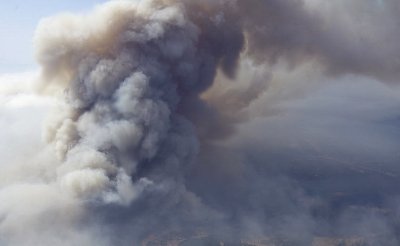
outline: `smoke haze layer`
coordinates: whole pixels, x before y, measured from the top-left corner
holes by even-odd
[[[398,198],[400,147],[398,122],[400,101],[399,96],[399,18],[396,11],[400,6],[395,0],[379,1],[367,0],[324,2],[317,0],[221,0],[217,1],[161,0],[132,1],[116,0],[96,7],[92,12],[79,15],[66,13],[41,20],[35,35],[36,58],[41,67],[40,74],[0,77],[1,137],[6,144],[0,150],[0,245],[143,245],[155,238],[178,234],[188,238],[201,232],[221,240],[234,241],[273,238],[277,244],[312,245],[322,238],[358,238],[368,245],[399,245]]]

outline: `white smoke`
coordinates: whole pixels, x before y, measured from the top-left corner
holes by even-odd
[[[178,2],[150,1],[113,1],[98,7],[90,14],[81,16],[66,14],[46,19],[41,22],[35,35],[36,57],[42,68],[38,89],[40,93],[61,98],[65,97],[65,101],[57,103],[45,124],[45,138],[49,145],[28,166],[36,171],[26,174],[33,176],[32,180],[22,177],[16,184],[6,183],[0,195],[2,199],[11,202],[0,207],[2,220],[0,229],[7,243],[26,244],[22,236],[27,227],[38,227],[33,224],[46,218],[49,211],[55,211],[54,219],[63,231],[69,225],[79,222],[78,213],[86,203],[129,205],[146,190],[175,190],[191,199],[183,184],[185,166],[189,165],[196,156],[198,145],[193,126],[180,111],[186,97],[196,99],[212,82],[218,67],[221,63],[228,71],[238,56],[241,49],[242,39],[233,47],[228,48],[232,35],[241,37],[240,29],[224,30],[231,24],[220,18],[216,21],[208,16],[190,13],[189,6]],[[35,239],[44,244],[52,244],[52,239],[42,232]],[[39,202],[30,209],[25,203],[34,198]],[[24,231],[16,228],[20,223],[24,225]],[[64,217],[63,212],[70,214]]]
[[[115,0],[99,6],[87,15],[62,14],[42,20],[35,35],[36,57],[41,67],[40,75],[32,81],[7,76],[0,79],[9,82],[0,84],[0,127],[10,131],[1,134],[6,144],[0,150],[0,245],[132,245],[155,233],[166,230],[189,230],[199,225],[211,230],[218,228],[214,233],[234,237],[237,230],[246,234],[249,227],[261,234],[282,229],[270,224],[268,216],[278,211],[295,210],[292,220],[285,218],[285,228],[293,221],[294,237],[301,235],[306,242],[314,221],[309,211],[317,202],[307,197],[291,181],[288,173],[267,180],[257,171],[267,167],[248,161],[245,152],[258,151],[269,153],[293,145],[292,135],[306,140],[301,134],[302,122],[313,122],[307,111],[298,117],[295,113],[302,110],[286,102],[310,93],[321,80],[344,74],[360,74],[390,81],[397,77],[397,46],[393,44],[381,54],[366,51],[367,47],[383,48],[365,29],[353,38],[368,40],[355,50],[353,40],[346,36],[351,30],[338,28],[329,15],[336,5],[320,6],[319,1],[254,0],[210,1],[168,0]],[[229,139],[238,123],[253,120],[241,126],[242,135]],[[322,141],[318,123],[310,141]],[[299,106],[313,104],[315,99],[300,101]],[[378,87],[384,96],[390,95],[381,83]],[[341,14],[353,13],[358,3]],[[385,143],[388,135],[382,134],[378,139]],[[294,132],[279,128],[286,125]],[[372,24],[372,32],[381,33]],[[384,59],[382,54],[393,54]],[[335,144],[347,137],[341,136]],[[372,143],[367,149],[376,149]],[[263,126],[274,130],[267,132]],[[375,12],[376,18],[383,15]],[[340,149],[340,143],[333,150]]]
[[[99,199],[129,204],[143,184],[149,184],[153,182],[142,176],[134,185],[129,177],[135,175],[140,168],[145,168],[144,162],[150,163],[155,158],[165,158],[157,162],[176,162],[176,166],[185,165],[188,158],[192,158],[196,148],[194,133],[190,133],[190,124],[177,112],[182,95],[180,91],[196,95],[201,91],[198,87],[206,87],[212,80],[220,59],[224,58],[224,54],[214,54],[207,31],[189,18],[184,5],[178,4],[166,4],[160,1],[147,1],[139,3],[130,1],[114,1],[99,7],[91,14],[87,16],[64,15],[42,21],[36,35],[37,57],[43,68],[43,91],[48,87],[66,89],[67,103],[49,124],[47,132],[47,140],[54,146],[60,165],[57,169],[56,182],[60,183],[62,188],[73,195],[85,199]],[[168,153],[160,153],[166,142],[175,138],[174,148]],[[207,21],[217,29],[223,28],[223,23],[215,23]],[[214,37],[223,40],[222,34]]]

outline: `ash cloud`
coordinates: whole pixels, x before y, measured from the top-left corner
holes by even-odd
[[[233,0],[222,1],[158,0],[134,1],[117,0],[98,6],[90,13],[79,15],[67,13],[45,19],[41,22],[35,36],[36,55],[42,74],[24,90],[10,82],[0,85],[1,110],[5,120],[0,121],[2,139],[27,138],[29,130],[37,133],[43,124],[43,141],[36,135],[1,150],[2,171],[0,185],[0,245],[144,245],[155,238],[173,237],[174,233],[190,237],[201,232],[227,242],[246,239],[271,240],[277,245],[314,245],[320,240],[351,240],[369,245],[398,245],[398,150],[400,146],[398,130],[399,101],[398,74],[399,38],[397,10],[399,6],[395,0],[379,1],[338,1],[326,3],[318,0]],[[11,131],[5,131],[16,122],[20,123]]]

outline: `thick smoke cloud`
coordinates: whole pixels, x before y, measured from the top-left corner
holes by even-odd
[[[398,39],[400,34],[398,28],[399,19],[397,15],[399,8],[398,1],[392,0],[385,1],[363,0],[349,2],[345,1],[326,2],[310,0],[304,1],[262,1],[252,0],[250,1],[238,1],[238,8],[244,17],[244,25],[248,35],[249,51],[256,60],[274,62],[283,57],[292,66],[308,60],[314,60],[325,65],[328,72],[335,74],[348,73],[358,73],[376,77],[380,79],[397,82],[398,78],[399,54]]]
[[[167,170],[177,179],[181,179],[180,169],[193,158],[197,150],[197,141],[191,125],[184,116],[178,113],[183,104],[189,104],[212,83],[217,68],[220,64],[226,73],[231,73],[243,43],[243,38],[239,29],[232,28],[230,22],[209,19],[199,14],[185,12],[184,5],[155,2],[136,3],[128,2],[112,2],[97,9],[94,14],[85,17],[63,16],[44,21],[38,31],[37,38],[38,49],[37,56],[44,69],[44,86],[58,84],[66,84],[67,103],[64,115],[52,122],[48,129],[48,139],[54,146],[62,165],[58,170],[59,182],[69,191],[78,196],[95,198],[101,196],[103,201],[129,204],[139,191],[153,182],[140,174],[160,165]],[[130,183],[132,174],[138,178],[135,184]],[[191,99],[184,102],[186,96]],[[52,30],[60,30],[53,34]]]
[[[84,15],[63,14],[41,21],[35,36],[36,57],[42,71],[32,83],[23,78],[0,78],[7,82],[0,85],[1,114],[1,138],[13,144],[0,148],[0,245],[150,245],[158,240],[172,241],[181,238],[204,238],[201,242],[187,240],[188,245],[217,245],[221,242],[262,241],[275,245],[353,245],[398,245],[398,177],[399,147],[398,120],[400,101],[396,84],[399,80],[398,12],[400,5],[394,0],[380,1],[366,0],[325,2],[317,0],[239,0],[225,1],[155,0],[137,1],[120,0],[109,2]],[[38,133],[43,125],[43,142]]]

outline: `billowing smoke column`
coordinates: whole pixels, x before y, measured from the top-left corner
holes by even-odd
[[[0,103],[0,111],[31,118],[33,122],[20,122],[6,134],[10,123],[0,118],[0,133],[15,142],[0,152],[0,246],[55,245],[140,245],[164,233],[176,232],[199,237],[199,230],[220,238],[240,240],[244,237],[276,238],[294,245],[313,245],[315,237],[331,237],[366,236],[375,245],[399,245],[398,200],[399,147],[398,114],[399,102],[397,91],[380,82],[399,82],[399,0],[376,1],[372,0],[334,1],[314,0],[115,0],[97,7],[92,13],[83,15],[62,14],[41,21],[35,37],[36,56],[41,68],[39,93],[27,96],[18,94],[9,109]],[[41,115],[56,103],[60,104],[48,118],[45,127],[46,144],[41,145],[39,139],[25,139],[37,131]],[[19,87],[11,82],[7,93],[15,93]],[[35,101],[32,112],[20,107]],[[0,102],[4,100],[4,85],[0,85]],[[46,105],[45,111],[37,105]]]
[[[147,1],[140,3],[133,1],[115,1],[100,7],[90,16],[74,16],[66,15],[43,21],[37,33],[37,57],[43,68],[43,90],[56,86],[65,87],[66,104],[47,127],[47,139],[53,145],[61,164],[57,169],[57,182],[67,191],[78,197],[114,203],[129,204],[141,190],[165,179],[180,180],[185,166],[190,164],[197,151],[197,139],[192,125],[184,115],[184,108],[190,108],[189,103],[199,102],[199,94],[210,86],[220,66],[229,76],[233,73],[235,65],[243,44],[242,33],[223,12],[205,14],[207,10],[187,12],[188,5],[181,3],[166,3],[162,1]],[[152,170],[158,170],[166,173],[152,176]],[[207,8],[200,4],[190,8]]]

